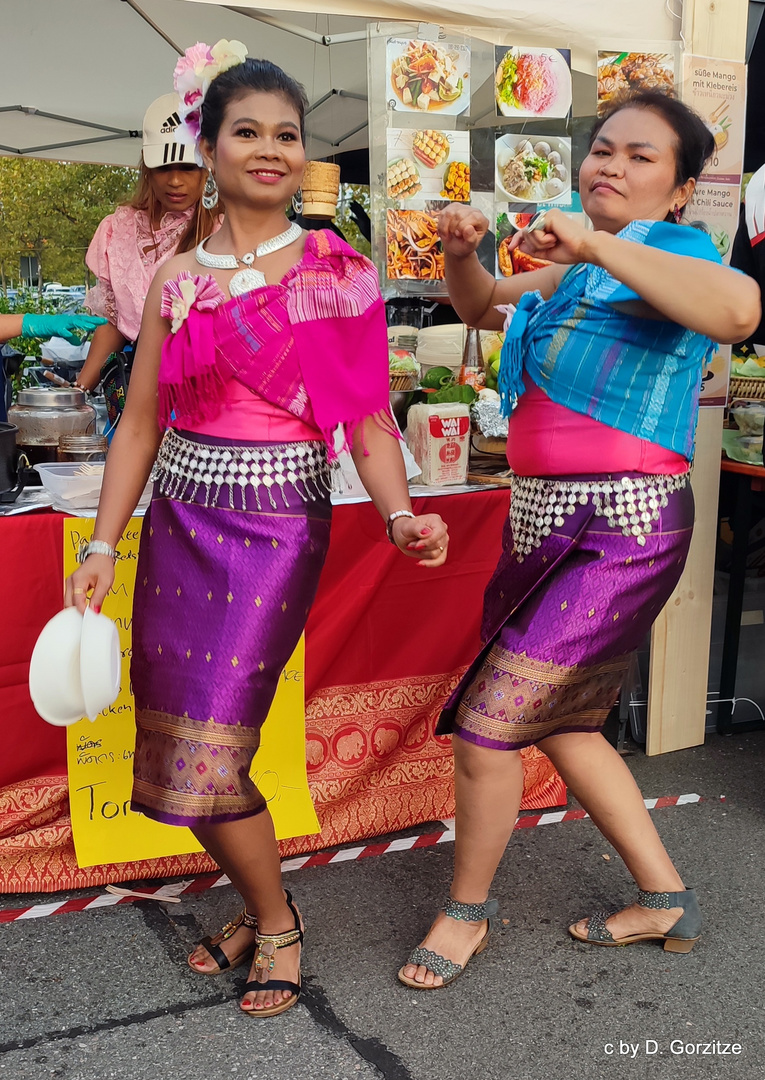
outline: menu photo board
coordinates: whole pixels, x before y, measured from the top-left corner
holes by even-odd
[[[676,95],[678,50],[674,42],[648,44],[642,48],[605,48],[598,51],[597,66],[597,114],[601,115],[626,94],[640,90],[654,90],[672,96]]]
[[[387,132],[387,156],[386,189],[388,198],[412,208],[425,206],[430,202],[469,202],[471,190],[470,171],[470,134],[467,130],[445,131],[433,128],[389,128]]]
[[[684,220],[691,226],[708,235],[725,264],[729,264],[736,231],[738,226],[741,191],[740,185],[701,181],[697,183],[693,196],[685,209]]]
[[[387,208],[385,223],[386,265],[386,278],[394,280],[406,280],[423,282],[441,282],[444,278],[444,253],[438,233],[437,220],[433,213],[417,210],[402,210]]]
[[[573,90],[571,68],[571,53],[569,49],[544,48],[528,46],[495,46],[494,91],[497,115],[513,120],[540,119],[566,119],[571,115]]]
[[[524,134],[501,134],[495,141],[495,192],[497,201],[524,205],[535,204],[541,208],[545,206],[567,206],[571,204],[572,179],[572,147],[570,138],[550,135]]]
[[[714,151],[703,172],[702,179],[730,185],[739,185],[742,179],[746,109],[746,65],[742,62],[687,55],[683,59],[683,100],[702,117],[714,138]]]
[[[524,207],[513,206],[499,203],[496,207],[495,222],[496,264],[495,277],[509,277],[543,268],[550,265],[549,261],[526,253],[512,246],[512,240],[516,233],[527,226],[539,207],[531,204]],[[567,217],[584,227],[588,226],[588,220],[582,211],[577,197],[575,205],[580,208],[564,212]]]
[[[470,103],[470,48],[465,44],[415,38],[411,39],[392,37],[387,40],[386,57],[387,91],[390,91],[389,106],[391,111],[424,115],[457,115],[466,111]]]

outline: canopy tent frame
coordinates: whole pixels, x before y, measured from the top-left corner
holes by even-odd
[[[339,44],[356,42],[366,40],[366,31],[362,31],[331,35],[317,33],[293,23],[289,23],[255,9],[231,5],[222,5],[229,10],[299,37],[312,43],[328,47]],[[133,7],[133,0],[128,0]]]
[[[56,149],[66,149],[72,147],[110,141],[121,138],[142,138],[141,130],[124,129],[88,121],[84,121],[23,105],[13,105],[11,106],[0,106],[0,113],[19,112],[29,115],[36,115],[49,119],[82,127],[86,127],[110,132],[110,135],[30,147],[22,149],[0,144],[0,150],[10,154],[21,156],[30,155]]]
[[[131,8],[172,48],[177,52],[179,56],[183,55],[185,50],[176,43],[134,0],[122,0]]]
[[[74,126],[111,133],[73,140],[64,140],[17,148],[0,142],[0,152],[20,157],[25,157],[57,150],[65,151],[74,147],[95,145],[120,139],[141,138],[141,131],[78,119],[74,117],[50,112],[36,107],[19,104],[0,106],[0,113],[15,112],[49,119]],[[328,48],[336,45],[366,41],[366,30],[335,34],[322,34],[253,9],[234,5],[219,5],[227,10],[293,35],[313,44]],[[122,0],[163,40],[181,57],[185,51],[136,0]],[[366,102],[368,96],[344,89],[333,87],[309,105],[305,115],[312,114],[335,97]],[[313,139],[335,150],[369,125],[365,119],[331,140],[312,133]]]

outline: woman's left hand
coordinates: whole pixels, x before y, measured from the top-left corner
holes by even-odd
[[[509,246],[512,250],[518,248],[522,251],[537,258],[546,259],[559,264],[575,264],[589,261],[589,250],[593,233],[568,217],[559,209],[544,210],[544,223],[542,227],[532,231],[522,230],[514,235]]]
[[[446,560],[448,547],[448,532],[445,524],[439,515],[429,514],[411,518],[407,517],[395,518],[392,527],[392,536],[397,547],[407,556],[420,559],[418,565],[433,568],[443,565]]]

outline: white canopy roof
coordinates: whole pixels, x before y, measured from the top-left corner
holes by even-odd
[[[211,43],[222,37],[244,41],[251,55],[269,57],[305,84],[312,107],[307,123],[309,156],[322,157],[368,145],[366,92],[367,74],[365,34],[368,18],[436,22],[486,28],[487,34],[505,42],[511,34],[524,43],[573,47],[574,66],[589,71],[598,44],[622,41],[629,44],[678,38],[679,23],[663,0],[607,0],[608,26],[604,26],[604,0],[533,0],[512,4],[474,0],[288,0],[283,5],[270,0],[268,12],[249,0],[227,7],[209,0],[3,0],[3,59],[0,68],[0,153],[63,160],[135,165],[139,158],[142,115],[150,101],[172,89],[172,70],[179,52],[200,39]],[[312,11],[320,2],[324,14]]]

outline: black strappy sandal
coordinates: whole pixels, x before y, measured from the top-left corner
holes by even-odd
[[[246,983],[243,994],[273,990],[286,990],[292,992],[292,996],[270,1007],[260,1009],[239,1007],[248,1015],[259,1017],[269,1017],[279,1015],[297,1003],[302,989],[300,977],[298,983],[279,979],[269,979],[269,974],[274,969],[276,950],[299,943],[302,949],[304,933],[300,915],[293,903],[291,893],[285,889],[287,903],[294,917],[295,927],[291,930],[277,935],[256,934],[255,958],[256,978]]]
[[[257,919],[244,909],[238,918],[229,923],[214,937],[206,937],[198,944],[204,947],[218,966],[218,970],[202,970],[192,961],[193,953],[189,956],[187,961],[190,968],[198,974],[214,976],[238,967],[251,957],[256,947],[255,943],[251,943],[240,953],[230,959],[219,946],[227,940],[242,926],[257,931]]]

